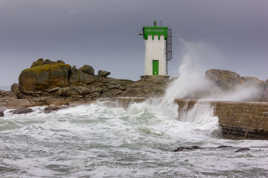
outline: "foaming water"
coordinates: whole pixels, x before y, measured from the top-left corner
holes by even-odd
[[[259,176],[266,175],[267,151],[257,149],[243,153],[234,153],[235,149],[226,149],[222,150],[210,149],[222,145],[228,145],[237,147],[250,146],[268,146],[268,143],[260,141],[235,141],[222,139],[215,133],[218,129],[217,124],[217,118],[213,116],[211,107],[197,104],[190,112],[184,113],[178,118],[176,105],[169,106],[162,100],[155,99],[140,103],[133,103],[126,109],[118,107],[107,107],[104,101],[93,104],[83,105],[65,109],[45,115],[42,107],[35,107],[33,113],[21,115],[14,115],[6,111],[4,119],[0,120],[0,177],[173,177],[190,177],[197,176],[212,177],[221,175],[228,176],[234,175],[240,177],[253,175],[252,170],[256,170]],[[195,151],[173,152],[178,146],[193,146],[193,145],[207,148]]]

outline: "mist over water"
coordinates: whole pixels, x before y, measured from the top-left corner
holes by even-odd
[[[190,112],[181,113],[178,120],[178,106],[173,102],[175,98],[184,98],[189,96],[193,93],[215,87],[211,82],[205,79],[192,54],[189,50],[185,55],[179,71],[179,78],[171,84],[163,98],[157,99],[150,99],[142,103],[133,103],[128,108],[114,107],[108,106],[105,101],[68,108],[47,114],[43,113],[44,107],[34,107],[34,112],[22,115],[14,115],[6,110],[4,119],[0,119],[0,173],[1,177],[94,177],[150,177],[154,178],[177,177],[215,177],[219,176],[226,177],[265,177],[268,173],[267,162],[267,151],[268,143],[264,141],[239,140],[227,140],[221,138],[218,125],[218,118],[213,115],[213,108],[209,105],[195,105]],[[215,149],[222,145],[229,145],[235,148],[244,147],[253,148],[247,152],[235,153],[235,149]],[[172,151],[181,146],[199,146],[205,148],[200,150],[177,152]],[[233,95],[228,95],[233,99]]]
[[[185,53],[182,58],[182,62],[179,68],[179,76],[175,81],[171,83],[170,87],[166,90],[165,100],[169,100],[169,102],[173,102],[174,98],[191,98],[201,100],[207,100],[222,101],[226,100],[233,101],[244,101],[259,96],[262,91],[258,85],[253,83],[237,85],[232,91],[224,91],[217,86],[211,81],[205,77],[205,72],[210,66],[209,61],[215,60],[219,62],[224,59],[220,54],[220,52],[206,44],[200,43],[184,42],[185,49]]]

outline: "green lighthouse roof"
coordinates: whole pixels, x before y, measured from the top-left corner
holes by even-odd
[[[154,36],[157,35],[159,40],[160,38],[160,36],[163,35],[166,41],[168,37],[168,27],[164,26],[157,26],[155,22],[154,21],[154,26],[147,26],[143,27],[143,33],[144,39],[146,39],[147,40],[149,35],[152,35],[152,39],[154,39]]]

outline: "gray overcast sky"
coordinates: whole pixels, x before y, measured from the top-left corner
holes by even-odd
[[[169,65],[170,74],[175,74],[183,54],[182,40],[198,44],[205,44],[209,49],[203,53],[213,53],[216,49],[220,54],[222,60],[216,59],[217,55],[205,55],[204,63],[209,68],[213,67],[232,70],[244,75],[256,76],[262,79],[268,79],[268,0],[262,0],[0,0],[0,86],[9,85],[16,81],[21,70],[29,66],[35,59],[40,57],[54,59],[61,59],[78,67],[84,64],[90,64],[97,69],[104,69],[112,72],[112,77],[122,78],[137,79],[144,73],[144,41],[136,35],[143,25],[151,25],[153,20],[160,20],[166,25],[172,28],[175,34],[175,55],[173,60]]]

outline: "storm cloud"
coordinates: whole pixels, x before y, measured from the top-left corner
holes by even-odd
[[[204,0],[200,1],[194,0],[88,0],[0,0],[0,86],[9,85],[17,80],[20,71],[28,66],[37,58],[60,59],[74,65],[90,64],[97,69],[104,69],[112,72],[112,77],[133,79],[137,80],[144,71],[144,43],[142,38],[136,34],[141,31],[143,25],[151,25],[154,19],[172,28],[174,33],[174,58],[169,64],[170,75],[175,75],[183,53],[183,41],[205,45],[208,49],[206,53],[214,54],[216,50],[218,55],[199,54],[204,56],[204,61],[208,69],[212,67],[232,70],[244,75],[256,76],[267,80],[268,52],[268,0],[227,0],[223,1],[213,0]]]

